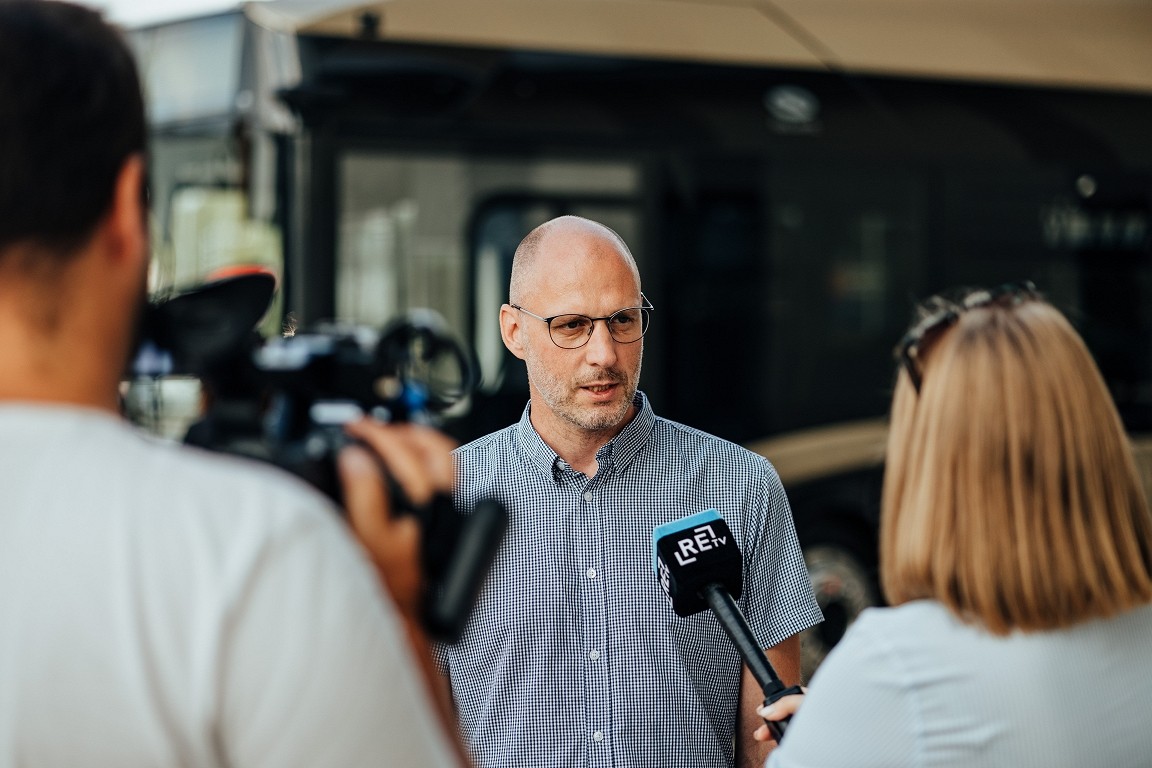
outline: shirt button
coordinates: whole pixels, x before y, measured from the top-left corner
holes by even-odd
[[[599,742],[603,741],[604,737],[604,733],[598,730],[593,733],[593,737],[594,741]]]
[[[583,499],[588,502],[592,501],[593,499],[593,493],[591,492],[585,492],[583,496]]]
[[[597,650],[593,649],[589,654],[589,658],[594,661],[599,659],[601,653]]]
[[[590,579],[596,578],[597,573],[594,568],[589,568],[586,572],[586,576]]]

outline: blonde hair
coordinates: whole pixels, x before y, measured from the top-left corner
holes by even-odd
[[[964,620],[980,623],[993,633],[1065,627],[1094,617],[1113,615],[1152,600],[1152,521],[1126,434],[1100,374],[1085,345],[1068,321],[1051,305],[1032,297],[1019,303],[995,303],[963,312],[918,355],[923,384],[918,394],[906,371],[899,372],[893,401],[881,517],[881,579],[887,599],[894,604],[925,598],[941,601]]]

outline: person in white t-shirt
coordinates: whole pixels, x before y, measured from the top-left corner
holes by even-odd
[[[133,429],[119,416],[118,389],[146,292],[145,121],[136,69],[123,39],[92,10],[48,0],[0,0],[0,768],[179,766],[451,766],[464,764],[415,615],[420,593],[416,523],[389,517],[384,484],[366,448],[347,449],[340,459],[347,511],[360,543],[322,495],[275,468],[160,442]],[[378,453],[413,503],[451,487],[450,440],[428,429],[362,423],[349,430]]]

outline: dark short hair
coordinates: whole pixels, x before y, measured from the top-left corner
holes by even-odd
[[[145,150],[146,126],[142,93],[135,63],[124,38],[94,10],[55,0],[0,0],[0,251],[19,242],[32,242],[66,254],[82,244],[111,205],[118,174],[128,156]]]

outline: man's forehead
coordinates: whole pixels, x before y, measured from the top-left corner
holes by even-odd
[[[629,259],[619,251],[607,249],[591,250],[561,250],[539,261],[532,272],[532,283],[536,288],[562,292],[583,286],[594,286],[603,291],[639,291],[638,277]]]
[[[595,222],[579,219],[565,219],[546,226],[536,244],[522,277],[522,290],[536,299],[565,304],[565,310],[579,311],[575,302],[588,305],[590,311],[594,305],[614,304],[613,309],[631,306],[638,300],[640,288],[639,274],[627,248],[613,232]]]
[[[606,229],[592,222],[581,222],[558,225],[544,233],[539,244],[538,253],[548,259],[565,260],[588,256],[625,257],[626,249],[616,236]]]

